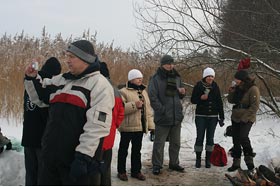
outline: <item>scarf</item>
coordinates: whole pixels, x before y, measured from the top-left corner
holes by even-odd
[[[202,82],[203,89],[204,91],[205,92],[203,93],[208,95],[209,93],[213,88],[212,89],[212,84],[208,84],[205,80],[206,79],[202,79],[201,83]]]
[[[176,95],[177,91],[177,87],[176,80],[177,77],[181,77],[180,76],[177,71],[173,68],[173,70],[169,71],[168,71],[161,67],[159,67],[157,71],[157,73],[162,79],[166,79],[167,87],[166,85],[165,95],[167,96],[171,96],[171,97]]]
[[[166,72],[167,78],[167,84],[166,88],[165,93],[166,96],[170,96],[172,97],[176,95],[177,91],[176,79],[176,75],[174,71],[168,71]]]
[[[128,88],[132,88],[136,90],[137,90],[137,92],[139,100],[143,101],[143,103],[145,103],[145,99],[143,95],[142,96],[142,92],[146,87],[144,85],[140,85],[140,86],[134,84],[130,82],[128,82],[127,86]],[[146,127],[145,112],[145,105],[143,105],[143,107],[141,109],[141,120],[142,130],[144,134],[146,131]]]

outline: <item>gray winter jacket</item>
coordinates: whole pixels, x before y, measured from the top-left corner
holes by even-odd
[[[148,88],[148,92],[152,108],[153,108],[154,112],[154,121],[156,125],[169,126],[176,125],[180,125],[183,119],[182,106],[181,101],[180,101],[183,97],[184,96],[178,93],[180,92],[177,92],[175,96],[166,96],[165,93],[166,88],[167,84],[167,77],[165,72],[160,68],[158,68],[157,72],[152,76],[149,82]],[[176,82],[177,88],[182,87],[182,82],[180,77],[178,73],[174,70],[176,73]]]

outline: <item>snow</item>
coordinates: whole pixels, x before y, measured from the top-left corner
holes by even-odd
[[[166,143],[165,150],[165,156],[164,166],[160,175],[156,176],[152,174],[151,156],[153,143],[149,139],[149,135],[145,135],[143,139],[142,152],[142,171],[147,177],[146,181],[142,181],[129,177],[129,181],[121,181],[116,177],[117,173],[117,153],[120,137],[118,131],[116,138],[115,145],[113,149],[112,174],[112,184],[116,186],[135,185],[139,186],[143,185],[147,186],[154,185],[167,185],[171,186],[180,185],[212,185],[218,186],[225,185],[232,185],[225,177],[226,169],[232,164],[232,160],[230,156],[228,156],[228,165],[224,167],[219,167],[213,166],[209,169],[204,167],[204,158],[202,161],[202,167],[198,169],[194,167],[195,158],[195,154],[193,150],[196,134],[193,113],[186,111],[185,117],[182,125],[180,159],[180,164],[185,167],[185,173],[180,173],[168,170],[168,142]],[[255,162],[255,166],[264,165],[273,168],[280,165],[280,152],[279,147],[280,141],[280,119],[262,115],[257,117],[257,121],[253,126],[250,133],[251,142],[254,150],[257,154],[254,160]],[[20,144],[22,133],[22,123],[15,120],[9,120],[1,118],[0,121],[0,126],[4,135],[11,139],[16,150],[4,151],[0,156],[0,185],[11,186],[24,185],[25,178],[24,157],[23,150]],[[229,117],[230,113],[226,115],[225,127],[221,127],[217,126],[215,136],[215,143],[218,143],[228,151],[232,145],[232,141],[230,137],[224,137],[224,133],[226,126],[230,125]],[[130,174],[130,150],[127,160],[127,168],[128,174]],[[246,166],[242,159],[241,166],[245,170]],[[205,153],[203,151],[203,159]]]

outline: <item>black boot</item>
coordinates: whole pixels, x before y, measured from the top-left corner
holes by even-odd
[[[6,150],[11,150],[12,148],[12,143],[10,141],[6,146]]]
[[[248,170],[253,170],[255,168],[253,158],[253,156],[246,156],[245,155],[244,160],[247,166]]]
[[[196,168],[200,168],[201,166],[201,152],[196,152],[196,161],[195,166]]]
[[[206,168],[211,168],[211,165],[210,160],[212,152],[208,151],[206,151],[205,165]]]
[[[233,163],[231,167],[227,169],[229,172],[232,172],[240,168],[240,161],[241,163],[240,158],[233,158]]]

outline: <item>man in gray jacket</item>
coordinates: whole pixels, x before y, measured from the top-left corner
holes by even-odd
[[[164,153],[164,148],[166,139],[169,138],[169,169],[181,172],[185,169],[179,165],[180,136],[181,130],[181,123],[183,119],[181,99],[185,96],[186,90],[183,88],[181,79],[179,74],[174,68],[174,59],[169,55],[164,55],[159,62],[161,66],[157,69],[156,73],[152,76],[149,83],[149,87],[148,91],[151,104],[154,111],[155,133],[155,138],[153,146],[152,162],[153,166],[153,174],[157,175],[160,174],[160,169],[162,169]]]

